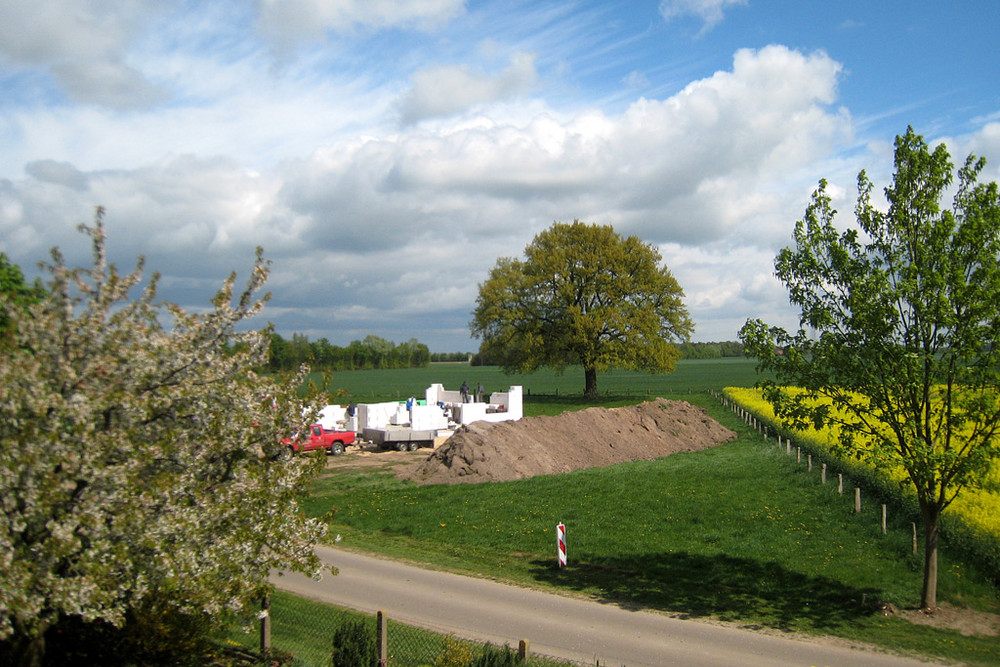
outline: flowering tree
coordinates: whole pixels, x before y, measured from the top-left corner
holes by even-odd
[[[57,249],[43,269],[48,275],[46,296],[37,303],[17,306],[0,294],[0,311],[11,320],[13,343],[0,359],[0,507],[0,634],[23,664],[37,664],[43,655],[45,630],[65,616],[120,625],[128,611],[154,599],[176,606],[181,612],[215,614],[226,609],[241,609],[265,592],[271,567],[318,574],[319,564],[312,549],[326,529],[319,521],[305,519],[295,501],[316,465],[307,459],[291,459],[278,444],[287,427],[301,420],[303,405],[295,396],[296,382],[281,384],[253,372],[266,361],[267,331],[235,332],[235,326],[259,312],[267,296],[257,297],[269,273],[260,249],[245,290],[234,296],[235,273],[226,280],[204,314],[191,314],[174,304],[157,302],[157,275],[132,299],[129,294],[142,282],[142,258],[132,273],[122,274],[106,261],[101,208],[93,225],[79,228],[92,240],[94,261],[91,269],[69,269]]]

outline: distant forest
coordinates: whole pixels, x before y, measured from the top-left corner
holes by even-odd
[[[355,340],[345,347],[333,345],[325,337],[312,342],[304,334],[293,334],[290,340],[272,332],[271,337],[268,370],[275,371],[296,369],[302,364],[307,364],[315,371],[331,371],[415,368],[424,367],[433,362],[469,362],[473,365],[482,366],[495,365],[494,361],[478,353],[466,352],[431,353],[426,345],[412,338],[400,344],[374,335],[368,335],[362,340]],[[682,343],[677,345],[683,359],[704,359],[743,356],[743,345],[735,340],[726,342]]]
[[[414,338],[399,344],[377,336],[369,335],[362,340],[355,340],[345,347],[333,345],[325,337],[311,342],[305,334],[293,334],[289,341],[276,333],[271,333],[268,369],[273,371],[297,369],[301,364],[308,364],[312,370],[323,371],[418,368],[427,366],[433,359],[428,347]]]

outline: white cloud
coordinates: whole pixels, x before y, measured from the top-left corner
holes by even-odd
[[[724,11],[730,7],[748,4],[746,0],[661,0],[659,10],[664,19],[668,21],[680,16],[690,15],[700,17],[704,22],[703,32],[710,29],[724,18]]]
[[[441,66],[426,68],[416,72],[412,77],[412,86],[400,102],[402,122],[407,125],[427,118],[452,114],[482,104],[513,99],[530,91],[537,79],[533,54],[517,53],[512,56],[510,66],[499,74],[492,76],[465,66]]]
[[[32,2],[0,2],[0,60],[23,67],[41,68],[50,74],[71,99],[118,108],[146,106],[164,100],[167,93],[149,81],[126,61],[126,48],[148,22],[161,11],[160,5],[136,0],[114,1],[100,0],[32,0]]]
[[[952,138],[948,137],[942,138],[947,146],[953,162],[957,165],[962,165],[969,154],[979,157],[990,156],[1000,156],[1000,122],[991,119],[970,135]],[[981,182],[1000,181],[1000,159],[994,157],[992,161],[988,161],[980,177]]]
[[[71,164],[52,160],[39,160],[28,163],[25,167],[26,172],[32,177],[39,181],[61,185],[76,190],[84,190],[88,184],[88,176]]]
[[[622,82],[626,87],[638,89],[647,88],[650,84],[648,78],[640,72],[633,70],[627,76],[623,78]]]
[[[84,167],[62,154],[27,165],[28,179],[1,182],[0,238],[18,238],[16,260],[40,258],[51,244],[63,245],[68,255],[84,252],[72,229],[97,204],[106,205],[113,250],[123,263],[139,254],[147,255],[149,269],[163,271],[165,286],[190,299],[197,285],[209,288],[231,268],[247,265],[257,244],[274,260],[268,317],[281,317],[283,331],[335,337],[359,329],[396,339],[433,337],[435,330],[461,331],[467,324],[478,286],[499,256],[517,256],[536,233],[556,220],[610,223],[619,231],[673,249],[664,255],[688,293],[693,316],[706,322],[709,337],[731,339],[760,295],[773,296],[762,277],[770,273],[770,260],[804,207],[815,173],[802,174],[803,167],[829,155],[850,132],[850,118],[828,105],[835,100],[839,65],[823,53],[805,55],[782,46],[736,53],[732,70],[716,73],[663,100],[639,100],[619,115],[593,109],[562,113],[539,102],[497,101],[487,93],[474,112],[387,131],[374,124],[369,135],[332,132],[325,146],[253,170],[234,145],[243,134],[251,155],[267,142],[295,136],[299,126],[339,104],[334,91],[295,92],[293,84],[260,83],[290,94],[278,104],[274,94],[251,93],[241,106],[249,113],[229,115],[230,93],[222,94],[223,106],[167,112],[155,119],[160,134],[149,141],[183,145],[184,133],[203,135],[201,146],[213,146],[213,135],[226,135],[218,150],[230,147],[233,157],[174,153],[140,164],[115,168]],[[138,141],[148,127],[138,120],[134,126],[117,125],[114,142]],[[43,120],[39,127],[62,128],[67,137],[84,125]],[[92,136],[108,120],[91,112]],[[697,263],[690,258],[695,243],[707,247]],[[522,74],[534,70],[515,60],[510,68]],[[102,149],[113,162],[117,142]],[[485,88],[494,93],[504,87],[495,81]],[[425,328],[401,329],[401,321]]]
[[[322,39],[327,31],[344,32],[357,27],[373,28],[412,27],[420,29],[429,29],[455,17],[464,11],[465,0],[258,0],[260,30],[282,50],[300,43]]]

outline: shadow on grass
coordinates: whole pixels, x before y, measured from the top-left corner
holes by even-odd
[[[768,627],[791,631],[830,630],[881,612],[877,589],[857,588],[843,582],[820,576],[812,576],[789,570],[779,565],[732,557],[722,554],[711,556],[682,553],[653,553],[602,562],[573,562],[561,569],[554,567],[551,560],[532,561],[532,573],[537,580],[553,584],[565,589],[597,594],[604,601],[629,609],[655,609],[676,613],[689,618],[713,618],[754,627]]]

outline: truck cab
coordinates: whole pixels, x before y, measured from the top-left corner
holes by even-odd
[[[291,438],[287,438],[282,441],[289,448],[293,454],[321,449],[325,450],[332,455],[343,454],[347,445],[355,444],[356,434],[352,431],[325,430],[321,424],[312,424],[306,430]]]

